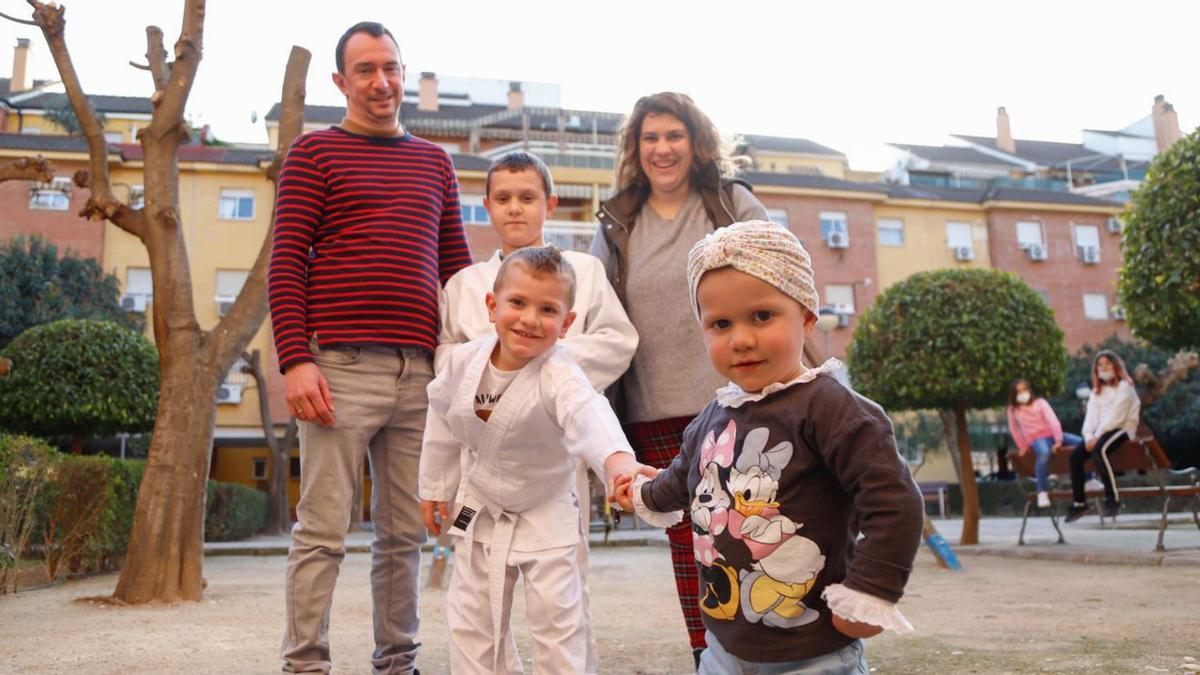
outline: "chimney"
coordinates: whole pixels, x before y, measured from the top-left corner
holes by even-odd
[[[418,111],[437,112],[439,109],[439,104],[438,81],[434,72],[422,72],[419,84],[419,90]]]
[[[1181,137],[1177,114],[1172,105],[1166,102],[1164,96],[1160,94],[1155,97],[1152,112],[1152,117],[1158,153],[1165,151]]]
[[[10,94],[24,91],[30,88],[30,83],[27,78],[27,68],[30,49],[30,40],[26,38],[18,38],[14,53],[12,72],[9,89]]]
[[[521,82],[517,81],[511,81],[507,96],[508,106],[509,111],[524,107],[524,97]]]
[[[1012,154],[1016,153],[1015,141],[1012,136],[1009,117],[1004,106],[999,106],[997,112],[996,125],[997,129],[996,142],[996,147],[1001,150]]]

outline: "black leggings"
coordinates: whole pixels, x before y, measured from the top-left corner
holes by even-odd
[[[1124,444],[1130,438],[1127,432],[1121,429],[1117,429],[1102,434],[1097,440],[1092,451],[1088,450],[1085,443],[1076,446],[1070,457],[1071,478],[1074,501],[1078,504],[1086,503],[1084,464],[1089,458],[1093,458],[1105,490],[1106,503],[1119,503],[1119,494],[1109,456]]]

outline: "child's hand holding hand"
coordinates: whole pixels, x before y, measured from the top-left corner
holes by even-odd
[[[858,622],[842,618],[837,613],[832,613],[832,623],[835,629],[844,635],[852,638],[859,639],[874,637],[882,632],[883,628],[871,624]]]
[[[420,505],[422,519],[428,531],[432,534],[436,536],[441,534],[441,524],[447,521],[448,517],[448,507],[446,502],[425,500],[421,500]]]
[[[632,492],[632,486],[635,474],[632,473],[619,476],[615,479],[611,495],[609,499],[614,503],[622,510],[628,512],[634,512]]]

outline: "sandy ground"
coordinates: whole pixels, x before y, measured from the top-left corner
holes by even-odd
[[[882,636],[868,642],[868,659],[873,672],[993,673],[998,672],[1200,672],[1200,567],[1126,567],[973,556],[964,559],[967,570],[957,573],[937,569],[931,556],[922,552],[902,607],[919,630],[913,637]],[[206,559],[207,595],[203,603],[169,607],[117,608],[85,599],[111,592],[116,576],[108,575],[0,598],[0,670],[7,673],[277,673],[277,652],[282,626],[284,557],[229,556]],[[691,664],[664,546],[593,548],[593,605],[604,673],[687,673]],[[371,645],[367,554],[350,554],[343,565],[331,623],[336,673],[366,673]],[[447,673],[446,642],[441,590],[422,595],[422,649],[418,664],[426,675]],[[523,627],[517,627],[522,654],[529,654]]]

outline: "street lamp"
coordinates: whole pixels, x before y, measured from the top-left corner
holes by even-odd
[[[824,334],[824,357],[829,359],[829,335],[833,330],[837,328],[839,321],[836,311],[831,307],[822,305],[819,309],[815,327]]]

